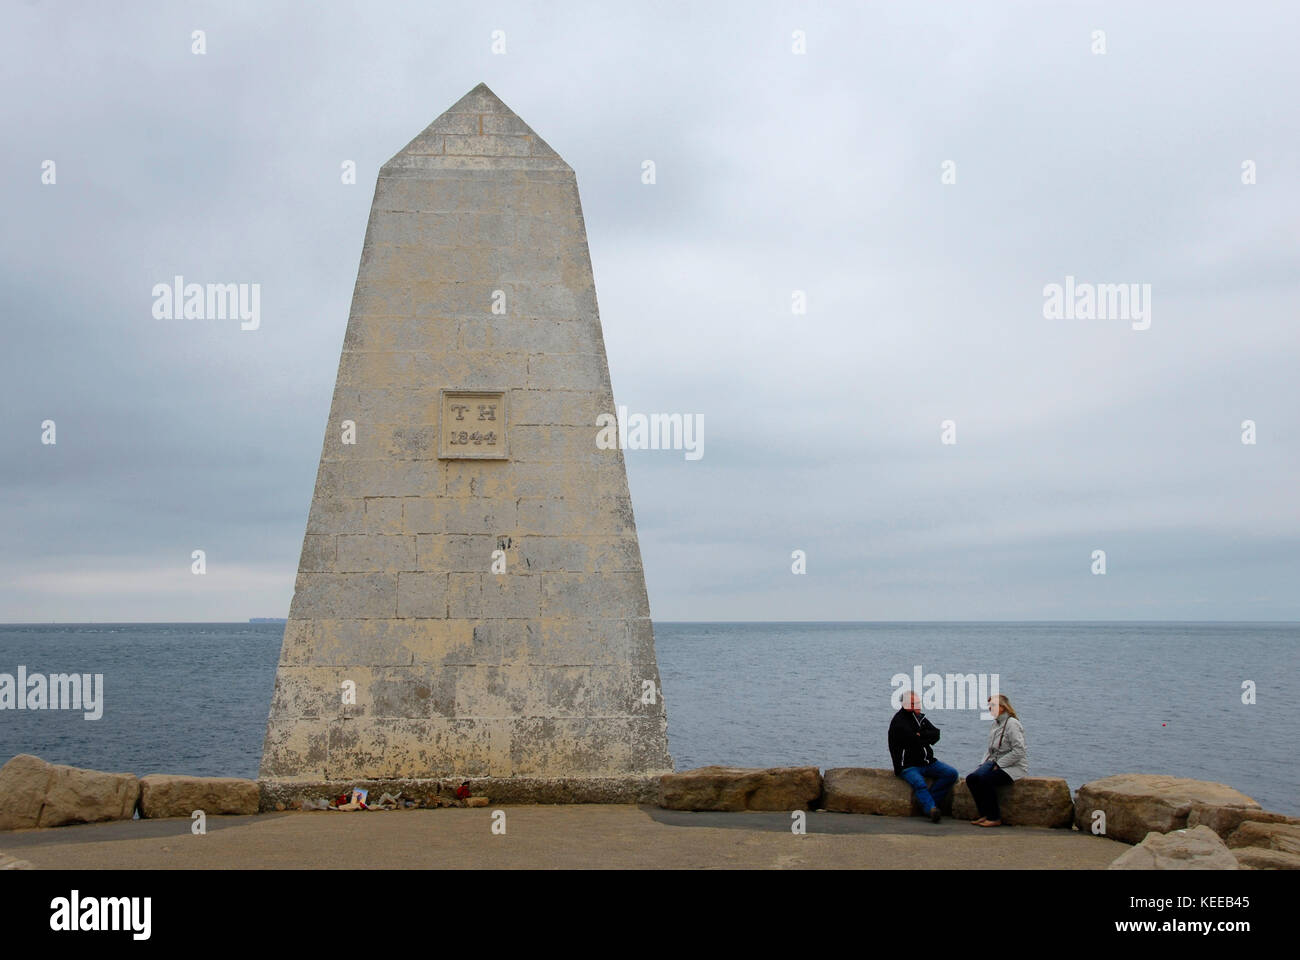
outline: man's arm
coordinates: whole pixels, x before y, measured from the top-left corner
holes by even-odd
[[[902,769],[903,747],[896,723],[891,722],[888,734],[888,745],[893,765],[893,771],[896,776],[901,774]]]
[[[932,745],[938,742],[940,738],[940,730],[926,718],[922,722],[921,728],[922,740],[927,744]]]

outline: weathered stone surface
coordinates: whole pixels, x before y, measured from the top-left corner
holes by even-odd
[[[311,782],[259,780],[259,809],[263,812],[274,810],[279,803],[292,810],[299,809],[303,800],[327,799],[349,793],[354,788],[366,789],[375,798],[389,792],[427,806],[439,800],[453,797],[457,788],[467,782],[471,794],[486,796],[492,804],[537,804],[654,803],[658,796],[659,780],[658,776],[632,776],[616,778],[532,778],[528,777],[421,779],[367,779]]]
[[[826,771],[823,780],[824,793],[821,805],[828,811],[836,812],[896,816],[923,815],[925,811],[921,810],[909,785],[888,769],[858,768],[831,768]],[[950,794],[940,805],[940,810],[951,809],[952,798]]]
[[[1278,850],[1259,847],[1229,848],[1241,869],[1268,870],[1300,870],[1300,854],[1288,853]]]
[[[745,810],[788,811],[808,808],[822,793],[822,779],[818,767],[749,768],[707,766],[702,768],[664,775],[660,778],[658,805],[668,809],[684,810],[741,811]]]
[[[1074,823],[1074,807],[1068,783],[1062,778],[1025,777],[998,789],[998,800],[1003,822],[1008,825],[1068,828]],[[979,814],[973,798],[964,780],[959,780],[953,790],[952,815],[958,819],[975,819]]]
[[[1216,832],[1206,826],[1202,825],[1191,828],[1179,829],[1169,833],[1149,832],[1143,841],[1121,855],[1108,866],[1109,870],[1237,870],[1240,865]]]
[[[14,829],[58,826],[63,824],[133,818],[139,792],[139,782],[133,774],[107,773],[53,764],[31,755],[19,754],[0,768],[0,829]]]
[[[38,826],[41,812],[49,785],[54,775],[54,765],[32,755],[20,754],[13,757],[0,768],[0,830],[24,829]]]
[[[823,805],[828,811],[897,816],[924,815],[910,787],[888,769],[854,768],[832,768],[825,772]],[[1073,807],[1068,784],[1060,778],[1026,778],[1001,789],[999,796],[1005,823],[1025,826],[1068,827],[1073,823]],[[977,815],[973,800],[964,782],[959,779],[949,796],[940,805],[943,812],[960,819],[971,819]]]
[[[1105,811],[1107,837],[1131,843],[1141,842],[1151,831],[1165,833],[1185,827],[1193,807],[1237,807],[1258,810],[1260,805],[1251,798],[1224,784],[1162,775],[1142,774],[1120,774],[1085,784],[1079,788],[1075,801],[1075,822],[1080,831],[1090,832],[1095,810]]]
[[[672,771],[650,613],[622,451],[597,447],[598,416],[615,412],[579,195],[573,169],[482,84],[433,122],[380,170],[362,253],[268,721],[260,774],[263,780],[308,783],[457,778],[567,783],[574,778],[623,783]],[[583,793],[568,786],[541,791],[557,797]]]
[[[1300,824],[1276,822],[1245,821],[1227,838],[1227,846],[1234,848],[1265,848],[1292,855],[1300,855]]]
[[[139,794],[139,781],[133,774],[103,772],[53,764],[53,773],[48,784],[37,826],[50,827],[73,823],[94,822],[133,818]]]
[[[1225,806],[1194,805],[1188,815],[1187,826],[1207,825],[1226,840],[1245,821],[1254,821],[1266,823],[1300,824],[1300,818],[1293,817],[1256,808]]]
[[[33,868],[30,862],[18,859],[6,854],[0,853],[0,870],[28,870]]]
[[[255,781],[236,778],[217,778],[153,774],[141,778],[139,806],[141,818],[190,817],[194,810],[201,810],[208,815],[256,814],[259,807],[259,788]]]

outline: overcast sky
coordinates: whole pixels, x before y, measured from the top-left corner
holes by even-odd
[[[1300,614],[1300,156],[1297,4],[430,4],[5,3],[0,41],[0,279],[4,339],[0,355],[0,620],[233,620],[287,613],[376,172],[382,163],[474,85],[483,80],[570,163],[578,175],[616,401],[634,411],[703,414],[704,458],[664,450],[626,453],[652,611],[656,619],[1297,619]],[[151,287],[178,274],[198,282],[260,283],[261,329],[245,333],[234,321],[153,319]],[[1077,282],[1151,284],[1150,329],[1119,319],[1045,319],[1044,286]],[[193,549],[207,551],[208,576],[189,574]],[[43,420],[57,422],[57,445],[41,445]],[[356,161],[357,185],[340,183],[342,161]],[[807,291],[807,314],[791,313],[792,290]],[[806,551],[807,574],[792,574],[792,550]],[[206,31],[206,55],[191,53],[193,30]],[[1257,444],[1240,442],[1245,419],[1257,423]],[[56,184],[41,184],[43,161],[56,161]],[[958,442],[941,444],[941,421],[951,419]],[[1106,576],[1090,572],[1097,549],[1106,550]],[[645,159],[656,162],[657,183],[640,182]],[[792,53],[794,30],[806,34],[806,54]]]

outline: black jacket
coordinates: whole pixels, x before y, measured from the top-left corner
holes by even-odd
[[[888,743],[895,775],[899,775],[904,767],[915,766],[926,766],[934,761],[934,753],[930,746],[940,740],[940,731],[921,713],[914,714],[901,708],[892,719],[888,734]]]

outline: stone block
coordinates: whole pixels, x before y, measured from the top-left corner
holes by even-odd
[[[256,781],[237,778],[223,778],[152,774],[141,778],[139,806],[141,818],[190,817],[193,811],[201,810],[207,815],[245,815],[258,813],[259,791]]]
[[[1075,822],[1080,832],[1091,832],[1094,811],[1104,811],[1106,823],[1105,836],[1128,843],[1139,843],[1151,832],[1165,833],[1185,828],[1193,807],[1237,807],[1259,810],[1259,804],[1251,798],[1224,784],[1155,774],[1121,774],[1086,783],[1078,789],[1075,801]]]
[[[53,764],[31,755],[19,754],[9,760],[0,771],[0,829],[7,830],[133,818],[139,792],[139,782],[133,774],[109,773]]]
[[[1259,847],[1242,847],[1240,848],[1229,848],[1241,869],[1268,870],[1300,870],[1300,855]]]
[[[334,570],[339,573],[358,572],[391,572],[416,570],[416,540],[413,536],[376,534],[340,534],[335,538],[336,550]]]
[[[428,573],[403,572],[398,576],[398,603],[397,618],[447,618],[448,602],[448,576],[442,572]]]
[[[822,805],[827,811],[835,812],[892,816],[907,816],[923,814],[910,786],[889,769],[857,768],[831,768],[825,772]],[[951,801],[947,796],[941,810]]]
[[[1070,828],[1074,821],[1074,807],[1069,786],[1063,778],[1025,777],[998,789],[998,802],[1003,822],[1007,825]],[[973,797],[963,779],[959,779],[953,790],[952,805],[952,816],[957,819],[973,819],[979,816]]]
[[[1227,841],[1233,832],[1245,822],[1252,821],[1263,823],[1300,824],[1299,818],[1248,807],[1208,805],[1194,805],[1187,816],[1187,826],[1207,825]]]
[[[822,779],[818,767],[746,768],[719,766],[707,766],[693,770],[666,774],[660,778],[659,806],[669,809],[705,811],[741,811],[745,810],[788,811],[809,809],[822,793]]]
[[[290,613],[290,619],[330,619],[350,617],[373,618],[391,618],[397,615],[397,573],[356,573],[336,574],[299,571]]]
[[[1300,824],[1292,822],[1275,822],[1245,821],[1238,826],[1227,839],[1228,846],[1234,848],[1255,847],[1269,849],[1292,855],[1300,855]]]
[[[54,771],[53,765],[33,755],[18,754],[5,763],[0,769],[0,830],[33,828],[39,825],[41,811]]]
[[[1238,862],[1218,835],[1207,826],[1196,826],[1167,833],[1151,832],[1138,844],[1120,855],[1107,868],[1113,870],[1239,870]]]

